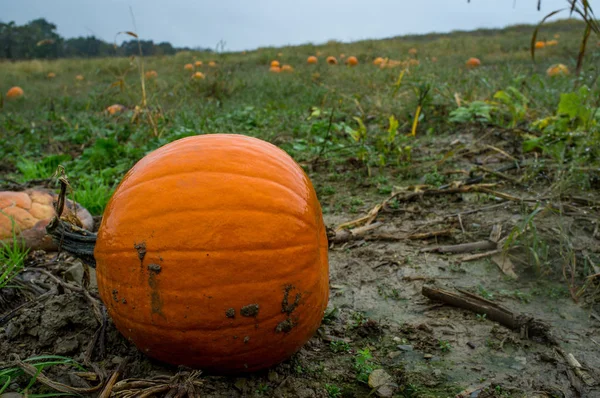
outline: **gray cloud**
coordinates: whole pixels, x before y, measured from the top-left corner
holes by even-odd
[[[284,0],[175,0],[163,1],[141,0],[105,0],[101,1],[83,0],[0,0],[0,19],[5,22],[13,20],[20,25],[41,16],[56,24],[61,35],[68,37],[93,34],[107,41],[113,41],[117,32],[133,29],[129,6],[133,9],[139,34],[142,38],[157,41],[168,41],[177,46],[190,46],[213,47],[221,40],[225,41],[227,50],[253,49],[257,47],[307,43],[321,43],[331,39],[346,41],[388,37],[411,33],[445,32],[453,30],[468,30],[485,27],[499,27],[519,23],[537,23],[547,12],[567,6],[566,0],[543,0],[541,13],[536,10],[537,0],[473,0],[468,5],[466,0],[313,0],[294,1]],[[599,0],[589,2],[597,11],[600,7]]]

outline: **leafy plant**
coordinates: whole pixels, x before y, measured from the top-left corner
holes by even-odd
[[[336,340],[338,341],[331,341],[330,344],[331,351],[335,353],[348,352],[350,351],[350,346],[347,342],[340,340]]]
[[[325,389],[327,393],[329,398],[338,398],[342,397],[342,390],[338,387],[336,385],[330,384],[325,384]]]
[[[449,121],[455,123],[479,123],[486,124],[491,122],[492,118],[491,113],[493,109],[492,105],[484,101],[473,101],[450,112]]]
[[[359,351],[355,357],[354,368],[357,372],[357,381],[364,383],[368,383],[369,376],[376,368],[372,361],[373,359],[371,352],[368,348],[363,348],[365,349]]]
[[[516,127],[517,123],[523,121],[526,115],[527,110],[528,98],[526,97],[514,87],[509,87],[505,90],[500,90],[494,94],[494,98],[508,110],[511,117],[511,121],[508,127],[512,128]]]

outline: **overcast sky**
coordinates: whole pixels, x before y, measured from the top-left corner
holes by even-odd
[[[19,25],[42,16],[57,25],[59,34],[68,37],[92,34],[112,43],[117,32],[133,29],[129,6],[133,9],[140,38],[157,41],[168,41],[177,46],[204,47],[214,48],[221,39],[226,42],[226,50],[235,51],[267,46],[279,46],[288,44],[321,43],[331,39],[346,41],[374,38],[382,38],[411,33],[446,32],[453,30],[470,30],[483,27],[499,27],[519,23],[537,23],[546,13],[567,6],[566,0],[542,0],[542,10],[537,12],[537,0],[472,0],[469,5],[466,0],[166,0],[0,0],[0,20],[4,22],[14,21]],[[592,7],[600,14],[600,0],[591,0]]]

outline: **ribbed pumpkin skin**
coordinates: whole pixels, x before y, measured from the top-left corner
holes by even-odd
[[[292,158],[275,146],[251,137],[218,134],[189,137],[171,143],[144,157],[127,173],[108,204],[99,231],[95,251],[99,292],[118,330],[144,353],[165,362],[207,369],[220,373],[253,371],[279,363],[293,354],[311,337],[319,326],[328,300],[328,265],[327,240],[320,207],[310,180]]]

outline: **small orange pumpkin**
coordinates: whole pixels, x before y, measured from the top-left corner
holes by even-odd
[[[125,106],[124,106],[120,104],[114,104],[106,108],[106,112],[111,115],[112,115],[123,112],[126,109]]]
[[[50,72],[47,74],[47,78],[50,79],[52,79],[56,77],[56,74],[54,72]]]
[[[318,328],[328,301],[328,244],[320,206],[309,178],[288,154],[270,143],[243,135],[213,134],[188,137],[168,144],[144,157],[126,174],[107,205],[98,234],[94,255],[97,265],[98,291],[117,329],[145,354],[168,363],[197,367],[222,373],[250,372],[271,366],[284,360],[300,349]]]
[[[205,75],[201,72],[197,71],[192,75],[192,79],[197,80],[201,80],[205,79]]]
[[[562,64],[555,64],[548,68],[546,74],[550,77],[563,75],[567,75],[570,73],[568,68],[566,65]]]
[[[481,61],[477,58],[471,57],[473,58],[469,58],[466,62],[466,66],[471,69],[479,67],[481,65]]]
[[[358,60],[355,56],[351,56],[349,57],[348,57],[347,61],[346,61],[349,66],[355,66],[359,64]]]
[[[156,79],[158,77],[158,73],[154,70],[150,70],[146,72],[145,73],[145,78],[149,80]]]
[[[55,215],[54,205],[58,197],[54,192],[42,190],[32,190],[21,191],[23,192],[5,191],[0,192],[0,243],[9,243],[13,241],[13,233],[23,246],[32,250],[42,249],[47,250],[56,250],[57,246],[46,232],[46,227]],[[91,214],[77,203],[67,200],[61,218],[68,220],[87,230],[93,230],[94,222]]]
[[[333,56],[328,56],[326,59],[327,64],[332,65],[336,65],[338,63],[337,59]]]
[[[277,73],[281,72],[281,67],[279,66],[270,66],[269,71],[273,73]]]
[[[189,71],[193,71],[194,69],[194,68],[193,64],[189,63],[184,65],[184,70]]]
[[[293,72],[294,70],[292,66],[287,64],[285,64],[281,66],[281,72]]]
[[[316,56],[309,56],[307,59],[307,63],[310,64],[317,64],[318,62],[318,60]]]
[[[214,61],[209,61],[208,66],[211,67],[216,67],[217,65],[218,64]]]
[[[378,57],[374,59],[373,64],[377,66],[381,66],[380,65],[385,62],[384,58],[380,57]]]
[[[195,61],[195,67],[197,67],[197,68],[202,66],[203,64],[203,62],[201,61]]]
[[[273,67],[280,67],[280,65],[279,61],[275,60],[273,60],[272,62],[271,60],[270,66]]]
[[[545,45],[546,45],[544,41],[536,41],[535,44],[535,48],[537,49],[541,49],[545,47]]]
[[[81,81],[85,80],[84,76],[79,74],[80,75],[76,75],[75,78],[77,81]]]
[[[7,91],[6,96],[7,99],[15,99],[23,97],[24,93],[23,89],[22,88],[18,86],[14,86]]]

